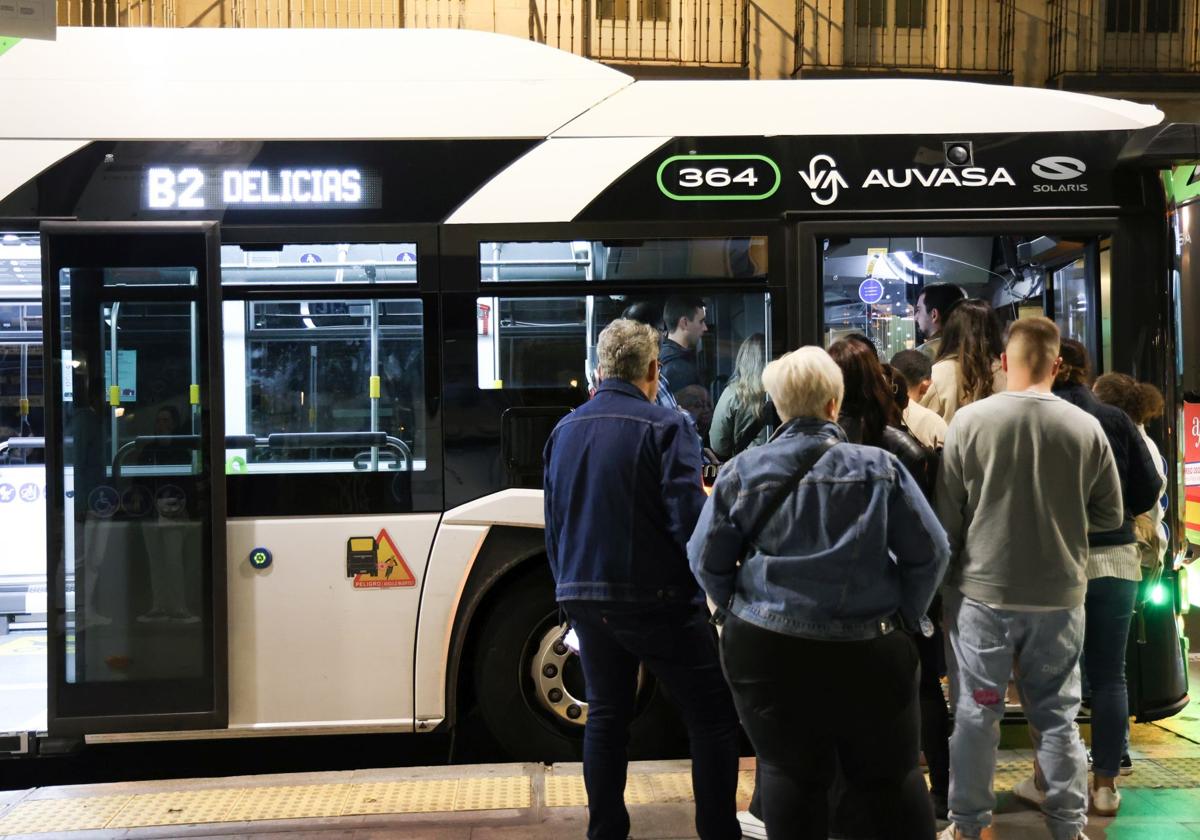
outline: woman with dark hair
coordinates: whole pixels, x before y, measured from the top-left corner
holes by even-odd
[[[833,343],[828,351],[842,372],[845,391],[838,422],[851,442],[882,448],[895,456],[913,476],[927,498],[931,500],[937,469],[937,453],[923,445],[903,426],[902,412],[907,390],[902,377],[895,376],[890,367],[881,365],[872,348],[850,338]],[[949,780],[949,717],[939,678],[943,671],[942,638],[938,621],[941,610],[940,597],[936,596],[928,613],[932,621],[932,635],[917,634],[916,641],[921,664],[921,671],[918,689],[921,719],[920,743],[930,770],[930,793],[935,815],[946,818]],[[839,823],[856,821],[847,807],[838,808]],[[838,825],[845,834],[846,825]]]
[[[1154,440],[1146,432],[1145,423],[1162,416],[1165,402],[1160,391],[1151,384],[1137,382],[1133,377],[1119,373],[1109,373],[1098,377],[1092,391],[1101,402],[1121,409],[1130,417],[1154,463],[1159,480],[1159,495],[1157,503],[1134,519],[1134,530],[1140,551],[1142,567],[1155,570],[1162,566],[1167,537],[1163,522],[1168,503],[1166,492],[1166,462]],[[1122,756],[1122,769],[1127,767],[1127,756]]]
[[[1000,356],[1003,349],[1002,327],[991,305],[981,299],[966,299],[953,308],[942,334],[943,338],[931,374],[931,384],[921,401],[922,405],[938,413],[948,424],[959,407],[1006,390],[1006,377],[1000,365]]]
[[[1079,341],[1063,338],[1060,351],[1061,365],[1053,387],[1053,394],[1087,412],[1099,420],[1112,449],[1120,481],[1126,517],[1120,529],[1088,534],[1086,613],[1083,665],[1091,691],[1093,781],[1091,789],[1091,808],[1101,816],[1115,816],[1121,801],[1115,782],[1119,774],[1128,720],[1128,699],[1125,676],[1125,653],[1141,569],[1141,556],[1134,530],[1134,518],[1157,503],[1162,483],[1149,452],[1131,418],[1120,409],[1100,402],[1089,387],[1090,364],[1086,348]],[[1036,778],[1019,782],[1013,791],[1020,799],[1039,805],[1044,796]]]
[[[882,448],[894,454],[909,470],[927,495],[935,477],[935,466],[931,451],[921,445],[903,426],[900,407],[895,398],[892,382],[885,373],[875,354],[860,342],[852,339],[842,339],[831,345],[828,352],[842,371],[845,388],[845,394],[838,422],[851,442]]]
[[[767,429],[764,420],[766,405],[766,394],[762,381],[762,372],[766,363],[766,348],[764,334],[756,333],[747,337],[740,347],[736,357],[734,375],[722,393],[716,405],[709,434],[711,448],[723,460],[727,460],[742,451],[767,441]]]

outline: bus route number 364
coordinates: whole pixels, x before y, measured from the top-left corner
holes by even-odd
[[[778,165],[768,157],[761,155],[710,155],[691,154],[670,156],[660,164],[657,173],[658,188],[669,199],[680,201],[761,200],[774,194],[780,186],[781,176]]]

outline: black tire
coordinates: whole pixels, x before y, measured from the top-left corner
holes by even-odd
[[[559,613],[553,595],[553,580],[544,562],[517,571],[512,580],[502,582],[482,614],[473,623],[472,636],[474,640],[472,670],[475,704],[487,729],[510,760],[547,762],[581,760],[582,754],[583,726],[559,719],[540,705],[530,670],[537,644],[549,627],[557,625]],[[631,729],[630,758],[662,758],[686,755],[686,737],[677,714],[648,675],[639,697],[639,713]]]

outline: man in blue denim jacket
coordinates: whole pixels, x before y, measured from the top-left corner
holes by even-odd
[[[620,318],[602,331],[597,345],[602,382],[593,399],[560,421],[546,444],[544,492],[547,554],[556,583],[556,597],[577,630],[589,704],[584,741],[584,776],[589,802],[589,840],[626,840],[630,820],[622,798],[626,781],[628,728],[634,715],[640,662],[645,664],[681,708],[691,743],[697,833],[702,840],[735,840],[741,836],[735,813],[738,751],[737,716],[719,665],[715,641],[697,584],[689,569],[684,548],[704,502],[699,441],[683,414],[654,404],[659,381],[658,332],[651,326]]]
[[[918,629],[950,556],[947,537],[914,479],[894,455],[879,448],[850,444],[836,421],[845,389],[841,370],[823,349],[805,346],[769,364],[762,381],[784,423],[767,443],[740,454],[724,466],[688,547],[691,565],[723,622],[721,656],[745,730],[756,750],[764,820],[768,837],[828,838],[828,792],[837,765],[856,801],[870,802],[876,836],[897,840],[929,838],[934,834],[933,812],[919,767],[918,651],[904,628]]]

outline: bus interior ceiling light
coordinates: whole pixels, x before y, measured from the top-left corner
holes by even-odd
[[[898,251],[891,254],[900,264],[907,271],[925,276],[933,276],[937,274],[936,271],[917,265],[912,259],[909,252],[902,251]]]

